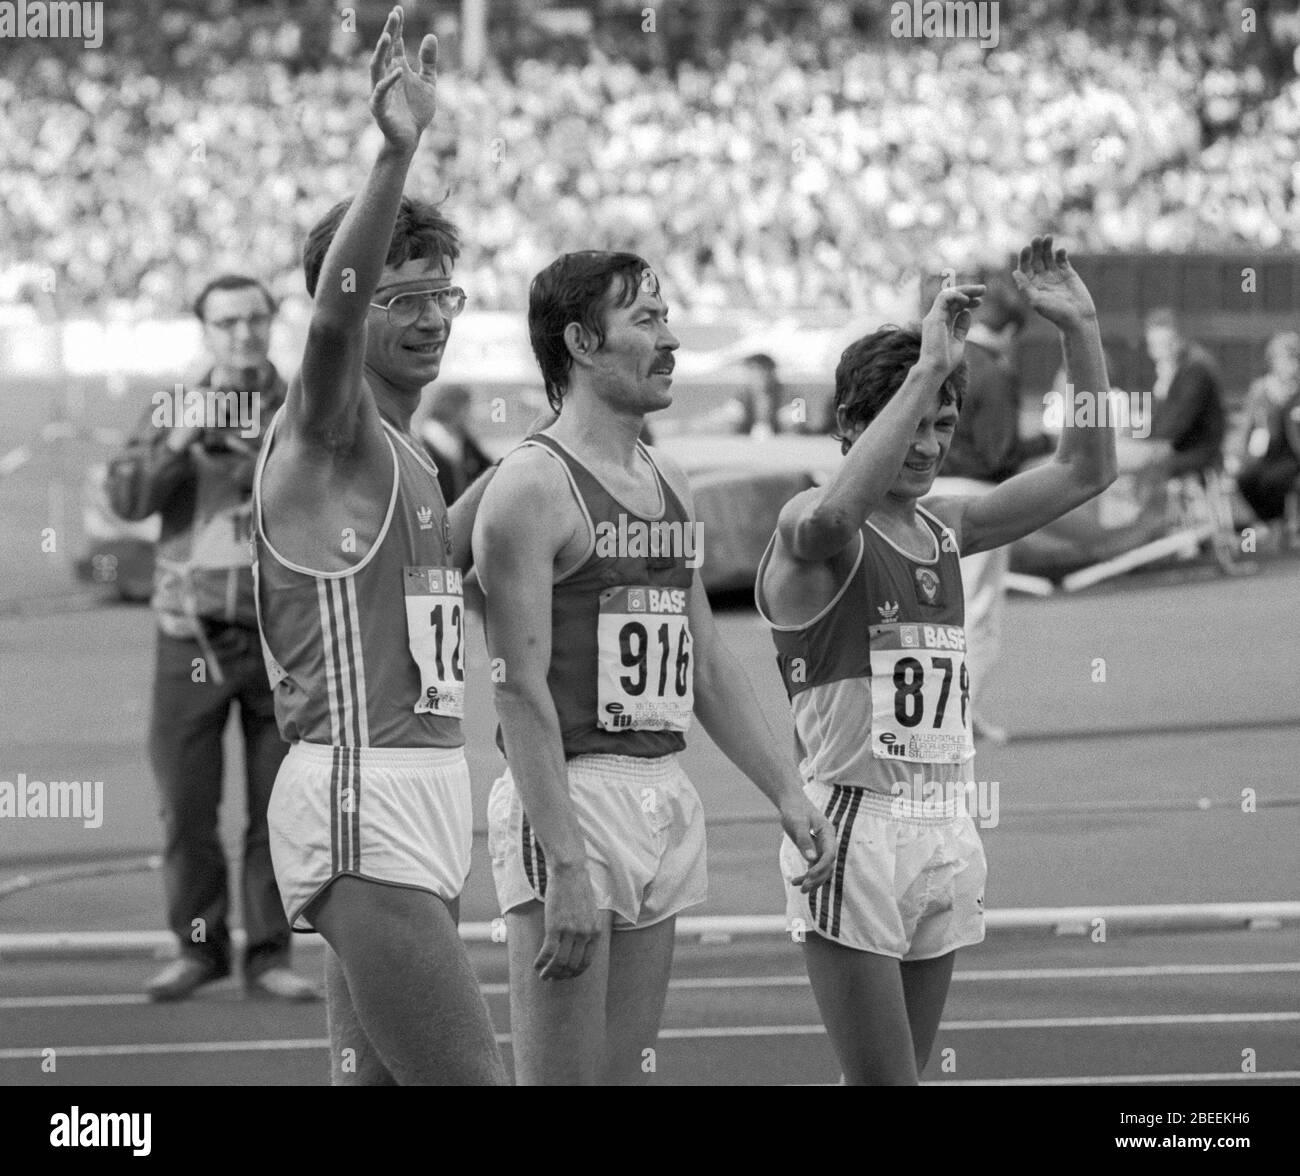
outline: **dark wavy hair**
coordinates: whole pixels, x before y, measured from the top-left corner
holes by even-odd
[[[437,204],[418,198],[402,196],[386,260],[386,266],[397,267],[412,259],[444,257],[454,262],[460,255],[459,232],[455,225],[441,213]],[[314,297],[323,262],[336,233],[352,202],[350,197],[335,205],[312,228],[304,245],[302,257],[307,292]]]
[[[855,424],[869,425],[901,387],[909,371],[920,357],[921,333],[919,326],[886,325],[851,344],[842,353],[835,374],[834,407],[836,411],[836,427],[846,430],[834,434],[846,455],[852,443],[850,434]],[[966,362],[964,358],[940,387],[941,404],[955,403],[960,411],[968,380]],[[844,408],[844,419],[841,424],[839,411]]]
[[[583,251],[562,255],[534,277],[530,286],[528,324],[531,345],[544,381],[547,399],[553,411],[560,412],[573,359],[563,336],[569,323],[577,322],[595,337],[598,350],[605,340],[604,325],[608,310],[630,306],[638,297],[644,272],[652,267],[640,256],[625,252]]]

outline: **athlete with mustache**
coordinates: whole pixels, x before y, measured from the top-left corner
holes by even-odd
[[[529,311],[530,340],[557,420],[506,457],[482,501],[473,537],[476,569],[486,595],[486,630],[508,770],[488,800],[489,838],[498,897],[508,928],[513,1051],[519,1084],[630,1084],[648,1081],[672,963],[676,915],[706,897],[705,834],[701,801],[677,761],[693,716],[775,806],[803,864],[794,884],[812,890],[829,878],[835,846],[829,821],[801,795],[794,764],[772,734],[741,665],[720,641],[692,555],[661,538],[694,533],[691,493],[680,468],[638,441],[647,414],[670,406],[675,339],[656,276],[644,260],[630,253],[583,252],[560,257],[532,281]],[[619,535],[614,550],[599,539]]]

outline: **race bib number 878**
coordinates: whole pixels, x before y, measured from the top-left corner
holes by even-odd
[[[601,593],[598,626],[598,726],[607,731],[668,730],[685,732],[689,726],[694,704],[692,646],[688,617],[689,589],[643,587],[617,587]]]
[[[872,700],[872,749],[875,756],[916,762],[963,763],[974,755],[969,709],[969,676],[965,661],[965,637],[961,626],[906,623],[873,625],[870,629],[870,653]]]
[[[404,569],[404,586],[409,648],[421,675],[420,695],[413,707],[415,714],[430,713],[448,717],[464,717],[464,615],[461,573],[458,569],[423,566],[409,566]]]

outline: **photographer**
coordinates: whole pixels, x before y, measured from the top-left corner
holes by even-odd
[[[242,908],[247,937],[243,974],[248,991],[291,1000],[317,999],[316,988],[289,970],[290,933],[272,870],[266,816],[273,783],[287,748],[279,736],[257,629],[251,569],[251,483],[264,429],[285,398],[286,385],[267,358],[275,303],[261,282],[238,275],[222,275],[207,283],[194,304],[211,366],[195,386],[155,396],[143,424],[109,467],[107,491],[113,510],[128,521],[161,513],[152,604],[159,623],[149,752],[160,791],[165,834],[164,871],[168,924],[179,940],[180,957],[149,982],[147,993],[155,1000],[177,1000],[231,972],[227,865],[217,826],[223,776],[223,732],[236,700],[243,734],[248,815],[242,865]]]

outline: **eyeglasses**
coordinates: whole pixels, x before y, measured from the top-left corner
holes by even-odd
[[[264,313],[241,317],[233,317],[210,321],[206,324],[224,333],[233,333],[240,324],[244,324],[253,332],[261,331],[267,329],[271,321],[271,316]]]
[[[412,325],[420,319],[428,302],[433,302],[443,318],[454,318],[463,310],[467,300],[466,292],[460,287],[452,286],[432,290],[407,292],[394,297],[386,304],[370,303],[372,307],[386,310],[388,325],[399,328]]]

